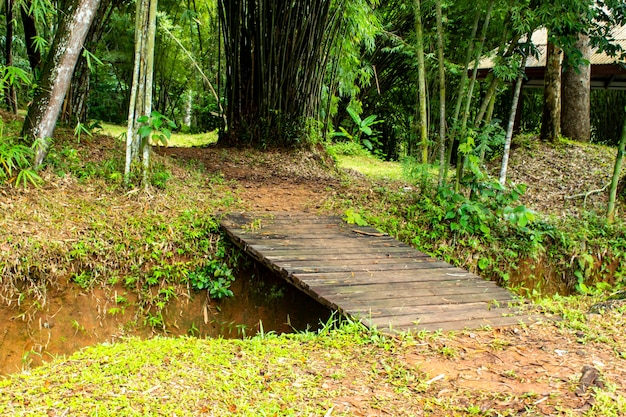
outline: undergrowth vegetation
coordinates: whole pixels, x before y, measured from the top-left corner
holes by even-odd
[[[526,191],[526,184],[502,186],[476,165],[464,175],[462,191],[454,191],[454,183],[439,188],[435,182],[437,167],[420,165],[410,158],[403,162],[403,180],[410,182],[410,187],[378,181],[375,198],[350,194],[332,204],[344,209],[360,207],[360,216],[373,225],[431,255],[471,270],[511,288],[524,296],[536,297],[548,294],[589,293],[595,291],[618,290],[626,286],[626,224],[622,219],[610,224],[603,214],[588,209],[580,216],[551,216],[533,211],[519,201]],[[375,179],[384,178],[384,171],[371,176],[367,168],[361,171]],[[340,164],[350,156],[339,156]],[[386,178],[395,178],[395,172],[391,171]]]
[[[32,147],[28,147],[21,143],[15,134],[16,124],[9,125],[7,130],[4,122],[0,118],[0,184],[9,184],[18,187],[38,186],[42,181],[38,173],[33,170],[32,163],[34,152]]]
[[[98,288],[120,286],[134,294],[141,312],[140,323],[165,331],[163,312],[168,303],[181,295],[207,289],[212,300],[233,296],[229,288],[234,279],[232,268],[237,265],[239,253],[233,249],[221,235],[217,211],[235,204],[235,196],[223,187],[221,177],[206,178],[195,166],[180,167],[157,155],[153,164],[153,188],[150,194],[142,196],[138,190],[126,190],[122,184],[122,144],[110,137],[96,135],[78,142],[75,137],[63,137],[55,143],[42,174],[47,181],[41,188],[11,193],[10,200],[20,207],[29,206],[25,211],[4,210],[0,220],[8,226],[0,232],[0,236],[12,249],[0,251],[0,268],[2,279],[0,294],[5,305],[21,306],[22,314],[29,315],[44,307],[49,291],[70,281],[86,291]],[[14,228],[21,222],[40,222],[37,232],[30,235],[16,234]],[[182,175],[173,180],[172,170]],[[202,189],[202,193],[191,191]]]

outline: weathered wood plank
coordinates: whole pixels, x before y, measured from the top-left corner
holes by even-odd
[[[359,252],[353,251],[349,253],[333,251],[325,251],[326,253],[304,251],[299,254],[298,253],[279,255],[266,255],[267,259],[274,262],[297,262],[301,261],[316,262],[321,262],[341,260],[358,262],[362,260],[372,261],[399,258],[411,259],[430,258],[428,255],[412,250],[405,250],[393,253],[393,255],[388,252],[381,252],[377,250],[373,252]]]
[[[362,318],[379,327],[388,326],[390,322],[395,326],[405,326],[417,324],[426,324],[448,322],[455,321],[461,323],[472,320],[483,319],[498,319],[510,315],[514,315],[509,309],[503,309],[489,310],[486,308],[477,308],[478,306],[471,308],[467,305],[451,305],[445,307],[461,307],[461,308],[439,311],[435,313],[424,313],[416,309],[418,311],[412,311],[404,310],[395,314],[388,312],[382,313],[378,316]]]
[[[456,286],[440,287],[419,287],[415,289],[407,288],[403,287],[402,292],[389,286],[381,285],[368,285],[368,286],[324,287],[308,286],[308,289],[314,291],[319,295],[334,302],[339,299],[349,297],[353,300],[387,299],[390,303],[394,303],[398,297],[417,296],[446,297],[461,292],[466,295],[480,294],[489,294],[491,298],[498,297],[502,300],[507,299],[513,301],[513,298],[507,293],[492,287],[472,287],[468,286],[460,288]],[[407,282],[406,287],[410,286]]]
[[[394,271],[393,272],[372,270],[368,271],[360,270],[344,272],[334,272],[298,274],[300,279],[315,285],[323,285],[362,284],[382,283],[393,284],[400,284],[410,282],[423,282],[428,286],[437,286],[432,281],[440,282],[445,281],[449,281],[460,282],[464,281],[475,283],[479,286],[497,287],[494,283],[482,279],[478,279],[465,271],[455,268],[448,264],[444,264],[437,268],[435,264],[431,264],[433,268],[429,268]],[[398,285],[397,290],[403,287]]]
[[[256,249],[263,250],[268,255],[264,256],[269,259],[273,259],[276,257],[295,257],[299,256],[318,257],[328,255],[335,255],[339,256],[348,255],[362,255],[374,256],[379,255],[390,257],[398,255],[404,255],[417,252],[409,247],[374,247],[376,246],[362,247],[351,246],[340,248],[317,248],[313,249],[309,248],[298,249],[282,248],[276,248],[268,247],[264,250],[261,246],[255,246]]]
[[[496,318],[484,318],[471,320],[442,322],[434,323],[412,323],[408,325],[403,325],[399,326],[391,324],[376,327],[382,331],[388,330],[391,333],[400,333],[408,331],[422,330],[431,331],[447,331],[469,329],[476,329],[487,326],[494,328],[519,325],[520,323],[529,324],[539,321],[545,320],[545,316],[535,315],[519,315],[515,316],[508,316]]]
[[[406,262],[382,264],[375,264],[373,263],[367,266],[362,266],[358,269],[350,265],[339,265],[300,267],[288,267],[289,271],[294,274],[310,274],[342,272],[366,271],[370,272],[377,271],[385,271],[389,273],[394,273],[398,271],[418,270],[436,268],[444,268],[448,265],[447,263],[434,260],[433,261],[421,262]],[[277,266],[281,267],[278,263]]]
[[[392,238],[386,237],[378,238],[374,238],[363,235],[353,236],[343,236],[340,240],[337,236],[307,239],[287,238],[272,238],[246,237],[245,235],[239,238],[245,241],[247,245],[256,247],[261,250],[273,250],[283,248],[298,249],[325,248],[335,248],[339,249],[355,245],[365,247],[390,248],[403,248],[407,250],[412,249],[409,245],[399,242]]]
[[[400,307],[409,306],[423,306],[470,303],[481,302],[489,303],[496,305],[506,306],[512,301],[508,295],[486,293],[464,294],[453,294],[443,295],[425,295],[399,296],[394,299],[394,304]],[[380,297],[375,293],[363,293],[360,298],[347,296],[332,298],[335,303],[341,306],[343,310],[351,312],[358,311],[369,311],[372,309],[378,309],[389,305],[389,299],[384,297]]]

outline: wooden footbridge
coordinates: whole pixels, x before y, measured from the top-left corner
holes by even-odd
[[[361,227],[344,223],[340,217],[323,217],[301,213],[275,213],[271,214],[232,214],[224,217],[221,224],[234,243],[254,258],[279,274],[290,283],[331,309],[360,320],[366,325],[387,332],[414,330],[457,330],[486,326],[499,327],[534,321],[535,317],[523,315],[510,305],[516,301],[510,292],[469,272],[428,256],[370,227]]]

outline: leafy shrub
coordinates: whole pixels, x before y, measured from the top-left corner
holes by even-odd
[[[29,185],[37,186],[43,181],[32,167],[33,153],[33,149],[18,143],[11,138],[3,137],[1,126],[0,127],[0,183],[26,187]]]
[[[188,278],[190,285],[196,290],[207,290],[211,299],[221,299],[227,297],[232,297],[234,293],[230,289],[230,285],[235,279],[233,272],[226,264],[216,259],[212,259],[208,264],[189,273]]]
[[[165,189],[167,181],[173,176],[170,171],[166,169],[165,165],[158,163],[160,164],[153,164],[153,167],[151,171],[151,184],[155,187],[161,189]]]
[[[340,142],[327,146],[327,150],[330,155],[361,156],[369,155],[369,151],[360,144],[356,142],[350,141]]]

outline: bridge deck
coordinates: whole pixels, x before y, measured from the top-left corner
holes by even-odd
[[[222,219],[222,226],[234,242],[252,257],[278,273],[290,283],[328,307],[360,320],[366,325],[386,332],[409,330],[457,330],[487,326],[498,327],[518,324],[521,320],[528,323],[536,318],[521,314],[509,304],[516,302],[510,292],[467,271],[437,260],[369,227],[361,227],[344,223],[340,217],[323,217],[300,213],[275,213],[270,215],[232,214]]]

